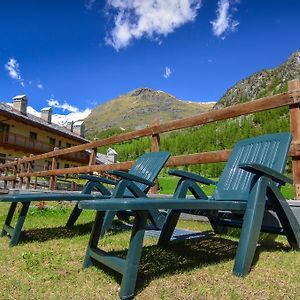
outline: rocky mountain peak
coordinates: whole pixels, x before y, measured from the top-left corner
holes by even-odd
[[[131,96],[134,97],[141,95],[150,93],[154,93],[156,92],[155,90],[150,88],[145,88],[144,87],[136,89],[131,92],[127,93]]]
[[[229,106],[240,103],[249,101],[263,97],[272,95],[283,92],[287,90],[287,82],[290,80],[300,78],[300,50],[297,50],[283,63],[276,67],[272,69],[265,69],[253,74],[249,77],[240,81],[235,85],[229,89],[227,91],[217,103],[213,108],[216,109]]]

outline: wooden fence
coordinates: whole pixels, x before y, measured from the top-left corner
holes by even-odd
[[[163,133],[228,119],[284,106],[289,106],[290,118],[290,129],[293,136],[293,140],[289,155],[292,157],[292,166],[295,195],[295,199],[300,199],[300,80],[293,80],[288,82],[288,92],[266,97],[253,101],[203,113],[196,116],[161,124],[157,122],[150,127],[135,131],[80,145],[65,149],[60,149],[56,148],[52,151],[38,155],[33,155],[7,163],[0,165],[0,180],[4,180],[4,187],[7,187],[9,181],[12,182],[12,186],[21,188],[25,184],[27,190],[32,184],[31,179],[39,177],[50,177],[49,188],[56,189],[56,176],[60,175],[99,172],[111,170],[127,170],[132,166],[133,161],[122,162],[108,165],[96,165],[96,159],[97,147],[106,146],[147,136],[151,138],[151,151],[158,151],[160,142],[160,134]],[[226,162],[230,154],[231,150],[225,150],[215,151],[176,156],[172,156],[167,162],[167,166],[176,166],[222,162]],[[69,168],[61,169],[57,169],[57,159],[68,154],[77,153],[88,149],[92,150],[90,156],[89,162],[87,166]],[[52,159],[51,170],[37,171],[32,170],[33,162],[46,159]]]

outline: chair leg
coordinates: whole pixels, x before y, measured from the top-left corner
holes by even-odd
[[[101,195],[105,195],[110,196],[111,194],[109,190],[104,186],[100,183],[90,181],[86,183],[81,193],[84,194],[91,194],[92,190],[94,189],[98,190],[101,194]],[[82,213],[82,209],[78,208],[78,202],[73,209],[69,218],[66,224],[66,227],[70,228],[74,226],[75,223],[81,214]]]
[[[17,206],[17,202],[12,202],[10,206],[9,211],[6,218],[1,234],[1,238],[2,237],[7,235],[7,231],[5,229],[5,225],[10,226],[11,224],[12,219],[15,212]]]
[[[100,238],[101,230],[103,223],[105,212],[106,211],[97,211],[96,214],[95,221],[94,221],[90,237],[88,245],[86,252],[85,258],[84,259],[83,268],[87,268],[93,265],[92,259],[89,253],[90,253],[90,249],[97,248],[98,243]]]
[[[30,204],[30,202],[22,202],[22,206],[15,228],[11,237],[10,244],[8,245],[13,246],[17,245],[20,239],[21,231],[23,227]]]
[[[269,190],[268,188],[268,195],[271,199],[278,217],[284,229],[284,232],[288,240],[291,247],[296,250],[300,250],[300,225],[296,217],[289,206],[287,202],[282,195],[278,189],[279,188],[272,183]]]
[[[143,243],[148,214],[148,211],[135,211],[136,215],[132,231],[131,238],[128,250],[126,259],[125,268],[123,274],[119,295],[121,299],[131,299],[134,295],[137,278]]]
[[[117,213],[116,211],[106,211],[105,214],[103,223],[101,227],[101,230],[100,237],[103,237],[106,232],[107,232],[109,228],[111,228],[113,221],[114,218]]]
[[[75,223],[79,217],[82,212],[82,208],[81,210],[78,206],[78,202],[73,209],[66,224],[66,227],[70,228],[74,226]]]
[[[165,219],[159,239],[158,244],[161,247],[166,247],[169,242],[171,238],[179,219],[181,211],[177,210],[169,210],[166,218]],[[198,197],[196,196],[202,196],[206,198],[205,194],[202,195],[203,192],[198,190],[195,182],[191,180],[185,179],[180,179],[178,183],[177,184],[176,189],[174,193],[173,198],[185,198],[189,189],[191,191],[196,198]],[[197,194],[198,191],[201,194]]]
[[[181,212],[177,210],[170,210],[167,216],[160,235],[158,242],[158,246],[163,247],[167,246],[171,238],[179,219],[180,215]]]
[[[208,216],[208,219],[214,232],[217,234],[224,234],[228,233],[228,227],[219,225],[218,222],[218,214],[217,212],[215,216]]]
[[[149,213],[149,217],[152,223],[156,229],[160,230],[162,229],[166,218],[165,215],[157,210],[150,210]]]
[[[262,224],[265,209],[266,193],[268,181],[265,177],[261,177],[256,183],[252,189],[248,202],[241,231],[239,244],[238,245],[233,272],[237,276],[244,276],[248,274],[253,260]]]

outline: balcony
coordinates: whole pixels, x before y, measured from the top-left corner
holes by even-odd
[[[19,151],[30,154],[40,154],[52,151],[54,147],[58,147],[58,145],[53,145],[36,140],[31,139],[25,136],[13,133],[0,133],[0,145],[7,149],[11,149],[15,151]],[[85,152],[78,152],[64,155],[59,158],[78,163],[88,163],[89,159],[89,153]]]

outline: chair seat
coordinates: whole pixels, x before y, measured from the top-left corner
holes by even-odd
[[[235,210],[245,210],[247,203],[246,201],[216,201],[211,199],[205,200],[180,198],[176,199],[172,198],[168,199],[156,198],[124,198],[120,199],[108,199],[104,201],[96,199],[96,200],[81,201],[78,206],[82,209],[87,209],[100,211],[105,210],[113,210],[117,211],[126,210],[141,210],[141,211],[153,209],[195,209],[218,210],[222,209]]]

